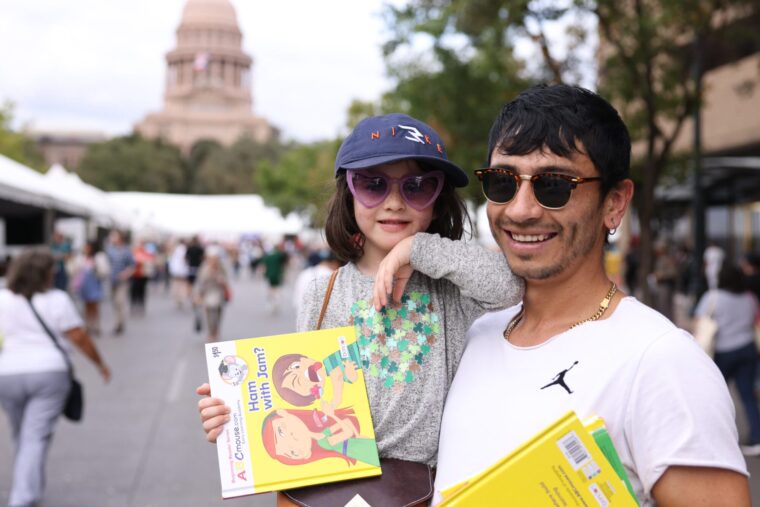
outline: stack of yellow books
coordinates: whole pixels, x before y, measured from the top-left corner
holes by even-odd
[[[510,454],[481,473],[442,492],[443,501],[442,506],[449,507],[494,505],[535,506],[582,505],[608,507],[636,507],[638,503],[627,476],[601,418],[596,417],[583,424],[574,412],[570,412]]]

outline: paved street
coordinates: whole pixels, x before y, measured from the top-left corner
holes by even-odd
[[[163,507],[167,506],[202,507],[215,505],[269,507],[274,505],[273,496],[266,495],[221,501],[215,448],[204,441],[198,420],[194,387],[206,380],[202,351],[204,336],[193,332],[191,311],[175,309],[160,288],[153,287],[149,296],[147,316],[132,320],[125,336],[117,338],[105,334],[96,343],[113,369],[112,383],[104,387],[91,365],[77,357],[77,370],[86,387],[86,415],[82,424],[73,424],[61,419],[49,457],[45,507]],[[291,309],[289,289],[282,296],[283,310],[276,316],[269,315],[265,308],[266,294],[264,281],[245,278],[233,284],[234,297],[223,320],[224,339],[289,332],[294,328],[295,317]],[[10,480],[11,447],[7,423],[4,416],[0,418],[0,505],[7,505]],[[754,476],[752,483],[754,504],[760,506],[760,457],[748,460]],[[107,308],[103,320],[105,329],[111,329],[110,312]]]

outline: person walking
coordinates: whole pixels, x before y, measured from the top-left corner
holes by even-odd
[[[130,305],[132,313],[143,316],[145,313],[147,290],[148,281],[152,278],[155,273],[155,256],[147,247],[145,241],[139,241],[132,251],[134,262],[134,268],[130,280]]]
[[[284,282],[285,271],[288,260],[288,255],[285,250],[283,242],[280,242],[269,252],[263,257],[261,262],[264,266],[264,275],[267,280],[269,287],[269,291],[267,301],[267,306],[270,313],[275,314],[279,311],[280,288]]]
[[[50,245],[50,249],[55,259],[54,280],[54,286],[60,290],[67,291],[69,287],[69,277],[66,269],[66,265],[72,254],[72,250],[71,241],[58,231],[54,231]]]
[[[86,326],[91,335],[100,336],[100,304],[104,297],[104,289],[103,284],[110,272],[107,256],[99,250],[96,242],[87,242],[84,247],[82,253],[74,260],[74,276],[72,282],[72,290],[83,301]]]
[[[12,484],[9,501],[9,507],[30,507],[38,504],[42,498],[45,479],[45,460],[57,420],[62,412],[69,392],[70,384],[66,358],[52,340],[42,323],[49,328],[62,348],[68,352],[74,344],[96,366],[105,383],[109,381],[111,373],[91,339],[70,297],[63,291],[53,288],[54,258],[48,250],[36,249],[22,253],[12,261],[7,278],[7,288],[0,290],[0,335],[3,339],[0,355],[0,403],[9,420],[15,449]]]
[[[760,413],[754,388],[754,384],[757,368],[757,357],[758,351],[754,341],[755,324],[760,320],[760,307],[754,294],[748,290],[744,277],[739,267],[726,262],[718,274],[717,288],[703,294],[695,310],[695,317],[710,315],[717,323],[714,360],[727,382],[734,380],[742,402],[749,425],[750,432],[747,444],[740,447],[746,456],[760,456]]]
[[[197,235],[192,237],[191,241],[187,246],[185,256],[188,268],[188,275],[187,279],[191,289],[195,283],[199,269],[204,259],[204,248]]]
[[[202,306],[205,311],[208,334],[207,340],[211,342],[218,341],[220,327],[224,304],[230,299],[230,291],[226,272],[221,262],[220,252],[214,248],[209,248],[206,253],[205,260],[199,270],[195,286],[195,302],[197,306]]]
[[[189,288],[188,281],[189,269],[186,258],[186,254],[187,248],[183,240],[179,240],[171,252],[168,263],[168,270],[170,278],[170,292],[173,300],[177,307],[181,309],[189,298]]]
[[[113,331],[115,335],[119,335],[123,333],[125,329],[128,307],[128,302],[129,280],[133,273],[135,268],[135,262],[129,247],[125,242],[123,235],[118,231],[113,231],[110,236],[110,243],[107,248],[106,252],[111,268],[111,297],[116,319],[116,324]]]

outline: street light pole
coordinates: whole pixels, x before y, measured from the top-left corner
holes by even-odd
[[[702,186],[702,154],[701,131],[702,81],[702,57],[700,36],[698,32],[694,37],[693,46],[694,55],[693,55],[692,78],[694,82],[696,100],[693,112],[693,161],[692,165],[693,197],[693,212],[694,261],[692,266],[694,283],[692,287],[694,292],[695,300],[704,292],[705,288],[703,273],[703,257],[706,244],[705,195]]]

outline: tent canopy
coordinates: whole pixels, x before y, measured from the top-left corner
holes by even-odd
[[[291,214],[284,218],[276,208],[266,206],[262,198],[257,195],[188,195],[132,192],[113,192],[108,194],[109,200],[128,211],[132,217],[133,230],[138,233],[152,230],[156,230],[180,236],[199,234],[207,238],[229,238],[247,234],[270,236],[299,233],[305,225],[296,214]]]

